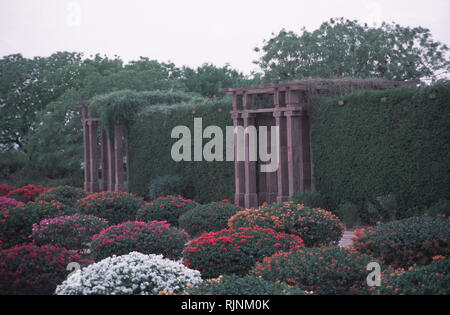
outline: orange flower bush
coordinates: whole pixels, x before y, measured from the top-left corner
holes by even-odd
[[[229,226],[235,229],[241,227],[252,227],[257,226],[265,228],[271,228],[277,231],[300,236],[307,247],[335,244],[339,241],[345,228],[339,218],[328,211],[317,208],[309,208],[291,201],[280,204],[265,204],[255,209],[248,209],[240,211],[230,218],[228,222]]]
[[[84,198],[77,201],[75,205],[77,209],[79,209],[81,213],[94,216],[105,219],[111,224],[117,224],[131,220],[135,220],[137,211],[140,207],[144,205],[144,201],[140,198],[131,193],[112,191],[106,191],[92,194]]]

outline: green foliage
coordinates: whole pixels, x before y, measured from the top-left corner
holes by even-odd
[[[147,222],[155,220],[166,221],[172,225],[178,225],[178,221],[180,216],[196,207],[198,205],[195,201],[178,196],[167,195],[165,196],[159,197],[152,201],[146,204],[137,211],[137,216],[136,216],[138,220]]]
[[[319,248],[309,248],[301,250],[295,250],[291,252],[279,252],[270,257],[266,257],[262,262],[258,262],[253,270],[249,271],[251,275],[260,276],[269,281],[283,281],[290,285],[298,287],[316,294],[329,294],[333,295],[340,294],[367,294],[369,291],[366,281],[368,273],[366,268],[369,263],[374,261],[371,257],[357,253],[345,248],[337,247],[321,247]]]
[[[327,208],[327,204],[325,199],[323,195],[319,192],[314,190],[313,191],[309,190],[303,191],[305,192],[300,191],[296,192],[291,198],[292,202],[293,201],[297,204],[302,204],[308,207],[315,208]]]
[[[7,208],[0,211],[0,248],[7,248],[28,242],[32,231],[32,227],[34,223],[38,223],[42,220],[67,215],[71,215],[77,212],[75,209],[56,201],[47,202],[41,201],[32,202],[12,208]]]
[[[36,200],[40,200],[44,201],[49,202],[53,200],[60,202],[68,206],[72,207],[75,205],[76,201],[85,197],[88,195],[83,189],[70,186],[58,186],[60,187],[51,188],[40,195]]]
[[[214,200],[231,199],[234,193],[234,163],[223,161],[206,162],[190,161],[175,162],[171,156],[172,145],[179,140],[171,138],[172,129],[177,126],[185,126],[189,128],[193,137],[193,130],[194,118],[202,118],[204,127],[211,125],[215,125],[225,130],[226,126],[234,126],[230,115],[231,105],[230,99],[225,98],[219,101],[167,106],[157,106],[149,107],[130,128],[129,154],[130,158],[130,190],[139,195],[146,195],[148,182],[157,177],[172,174],[177,174],[182,178],[186,185],[193,187],[192,198],[201,203],[207,203]],[[226,148],[224,135],[224,148]],[[192,153],[194,141],[192,141]],[[204,144],[209,140],[205,139]]]
[[[305,295],[304,291],[297,288],[292,288],[283,283],[267,281],[258,277],[250,276],[241,277],[234,275],[225,275],[216,279],[206,280],[186,291],[190,295]]]
[[[310,32],[303,28],[300,34],[283,30],[263,44],[261,58],[256,62],[264,73],[266,81],[273,82],[284,81],[312,77],[330,78],[337,77],[357,77],[361,78],[378,77],[396,80],[409,80],[423,78],[437,79],[436,73],[449,70],[449,61],[446,55],[448,51],[447,46],[433,40],[429,30],[421,27],[404,27],[394,23],[390,24],[385,23],[377,27],[371,27],[366,24],[362,25],[357,21],[346,20],[342,17],[322,23],[318,29]],[[261,49],[256,47],[257,53]]]
[[[154,200],[161,196],[174,195],[181,195],[186,196],[185,191],[187,190],[183,181],[181,177],[177,175],[167,175],[163,176],[159,176],[155,178],[150,182],[147,196],[149,200]]]
[[[96,216],[107,220],[111,224],[116,224],[135,219],[137,211],[145,204],[143,200],[135,195],[124,192],[112,192],[101,192],[92,194],[76,202],[75,206],[81,213]]]
[[[351,202],[359,206],[376,201],[376,197],[394,195],[397,204],[396,218],[406,217],[406,210],[418,206],[428,206],[441,199],[450,199],[450,191],[448,187],[450,151],[450,126],[448,119],[450,112],[450,86],[447,82],[424,88],[403,88],[381,91],[367,91],[320,101],[315,104],[311,132],[314,166],[315,188],[327,197],[332,208],[345,202]],[[338,106],[338,100],[342,100],[345,106]],[[429,94],[434,94],[436,98],[430,98]]]
[[[368,228],[355,231],[356,236],[353,240],[353,248],[361,253],[370,255],[378,258],[383,261],[386,265],[391,265],[395,267],[407,267],[416,264],[421,265],[425,265],[431,262],[432,257],[440,255],[448,258],[450,254],[450,220],[445,218],[415,217],[382,224],[375,227]]]
[[[303,242],[298,236],[275,232],[273,229],[265,229],[257,227],[252,228],[226,229],[215,232],[205,233],[188,243],[183,252],[184,264],[189,268],[198,270],[202,273],[202,277],[205,279],[216,277],[227,274],[246,275],[256,262],[279,251],[296,249],[304,247]]]
[[[183,231],[171,226],[165,221],[161,222],[155,221],[150,222],[130,221],[109,227],[93,237],[91,247],[91,255],[96,262],[113,255],[123,255],[135,251],[145,254],[161,254],[165,257],[171,259],[176,259],[180,258],[184,246],[188,240],[188,235]]]
[[[257,226],[265,228],[271,228],[277,231],[300,236],[308,247],[337,244],[341,238],[345,228],[339,218],[328,211],[317,208],[311,208],[292,202],[286,202],[282,204],[265,204],[255,209],[247,209],[240,211],[230,218],[229,223],[230,227],[236,229],[240,227],[253,227]]]
[[[226,201],[219,202],[213,202],[209,204],[198,205],[193,209],[184,213],[179,219],[179,226],[192,236],[197,236],[206,232],[218,231],[228,227],[228,219],[241,209],[240,207]]]
[[[347,228],[352,228],[360,224],[361,221],[360,216],[360,211],[361,213],[360,207],[352,203],[348,202],[342,204],[337,207],[336,214],[343,222]]]
[[[382,280],[382,286],[374,290],[375,294],[394,295],[448,295],[450,292],[450,259],[448,259],[443,258],[432,262],[426,266],[420,266],[412,267],[406,271],[402,270],[389,274],[386,278]]]

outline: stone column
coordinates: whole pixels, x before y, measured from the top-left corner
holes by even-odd
[[[107,148],[108,164],[107,169],[108,167],[108,179],[107,190],[110,191],[114,191],[115,189],[115,157],[114,144],[109,135],[107,138]]]
[[[89,126],[88,121],[85,117],[84,110],[85,112],[85,108],[83,106],[83,115],[84,117],[82,121],[83,127],[84,152],[84,190],[87,192],[91,191],[90,190],[90,186],[89,186],[91,181],[90,176],[90,130]]]
[[[239,206],[244,207],[245,205],[245,198],[244,200],[245,192],[245,161],[238,161],[238,138],[239,134],[235,132],[234,137],[234,152],[235,174],[235,201]],[[232,112],[233,125],[235,129],[239,126],[243,126],[242,125],[239,112]]]
[[[305,110],[300,117],[301,121],[300,136],[300,148],[301,152],[300,157],[300,176],[301,174],[300,183],[300,190],[303,191],[312,189],[312,165],[311,154],[310,131],[310,120],[309,116]]]
[[[288,165],[287,130],[286,117],[284,116],[282,111],[275,111],[273,115],[274,115],[275,119],[275,123],[279,128],[280,139],[279,148],[279,164],[277,172],[277,195],[276,202],[281,203],[289,200],[289,182]]]
[[[265,172],[266,177],[267,195],[267,202],[270,203],[277,203],[278,186],[277,171],[274,172],[266,173]],[[273,135],[272,134],[271,130],[271,126],[273,126],[273,118],[270,118],[268,124],[268,143],[267,141],[268,148],[268,152],[272,153],[271,143]]]
[[[288,168],[289,196],[291,196],[297,191],[301,190],[301,168],[301,149],[302,145],[301,136],[301,126],[302,112],[294,109],[285,112],[286,120],[287,135],[288,163]]]
[[[115,137],[114,137],[115,169],[115,191],[124,191],[123,172],[123,125],[116,125],[114,129]]]
[[[107,139],[108,137],[105,130],[102,127],[101,134],[101,166],[102,170],[101,174],[102,184],[102,191],[107,191],[108,189],[109,176],[108,161],[108,143]]]
[[[89,157],[90,171],[90,177],[89,192],[99,192],[98,173],[98,156],[97,149],[98,151],[97,135],[98,121],[92,119],[88,122],[89,128],[89,141],[90,153]]]
[[[258,201],[256,181],[257,171],[256,167],[257,161],[250,161],[250,138],[248,132],[245,135],[245,198],[244,196],[245,203],[245,207],[249,208],[258,206]],[[246,112],[242,114],[244,122],[244,128],[246,129],[250,126],[255,126],[255,114]]]

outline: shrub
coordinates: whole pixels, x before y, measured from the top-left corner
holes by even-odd
[[[431,216],[441,216],[449,218],[450,216],[450,200],[441,200],[438,202],[426,209],[425,213]]]
[[[148,196],[149,200],[156,200],[159,196],[176,195],[184,195],[185,191],[184,185],[183,181],[180,176],[176,175],[168,175],[162,176],[157,177],[151,181],[149,185]]]
[[[0,196],[0,210],[5,210],[3,209],[15,207],[19,205],[23,205],[23,203],[16,200],[17,199],[9,198],[4,196]]]
[[[217,232],[205,233],[198,238],[189,242],[183,252],[184,262],[186,266],[201,271],[204,278],[218,277],[219,275],[232,274],[245,275],[253,266],[256,262],[264,257],[272,255],[278,251],[304,247],[303,242],[298,236],[282,233],[278,233],[271,229],[265,229],[257,227],[252,228],[226,229]]]
[[[250,276],[241,277],[234,275],[225,275],[215,279],[206,280],[187,290],[187,293],[191,295],[303,295],[306,293],[302,290],[297,288],[292,288],[283,283],[267,281],[261,278]]]
[[[216,231],[227,228],[229,218],[241,209],[241,208],[236,205],[230,203],[226,200],[219,202],[213,202],[209,204],[199,205],[193,209],[183,214],[179,219],[179,226],[191,235],[195,236],[205,232]]]
[[[180,258],[183,249],[188,239],[188,235],[183,231],[170,226],[166,221],[159,222],[155,221],[149,223],[136,221],[130,221],[109,227],[93,237],[91,247],[91,253],[93,258],[97,261],[113,255],[120,255],[127,254],[133,251],[138,251],[145,254],[161,254],[170,259],[176,259]]]
[[[50,201],[55,200],[72,207],[75,206],[76,201],[85,197],[88,195],[83,189],[70,186],[60,186],[55,188],[51,188],[39,196],[36,200]]]
[[[3,248],[11,247],[17,245],[27,242],[32,232],[32,227],[34,223],[38,223],[42,220],[76,213],[75,209],[66,206],[58,202],[54,201],[50,202],[38,201],[36,202],[32,202],[12,208],[8,208],[0,211],[0,238]]]
[[[133,252],[127,255],[109,257],[97,263],[93,264],[74,273],[70,277],[57,287],[56,293],[58,295],[156,295],[162,291],[178,293],[183,293],[186,287],[190,285],[194,285],[202,281],[198,271],[191,270],[179,263],[166,259],[161,256],[151,255],[146,255],[137,252]]]
[[[341,221],[334,215],[330,212],[320,209],[312,209],[293,202],[287,202],[280,204],[265,204],[256,209],[246,209],[235,214],[229,221],[229,226],[235,229],[239,227],[259,226],[265,228],[271,228],[277,231],[297,235],[301,237],[307,247],[332,244],[336,244],[341,238],[345,228]]]
[[[301,191],[296,192],[291,198],[292,201],[297,204],[302,204],[308,207],[313,208],[319,208],[326,207],[327,205],[325,198],[320,192],[316,191],[307,190],[303,192]]]
[[[442,255],[446,257],[450,255],[449,243],[450,231],[450,221],[446,219],[423,217],[415,217],[387,223],[370,228],[355,231],[356,236],[353,240],[353,247],[358,251],[379,258],[386,264],[396,267],[407,267],[415,264],[424,265],[430,262],[432,258],[437,255]]]
[[[7,196],[10,191],[15,189],[15,187],[13,186],[11,186],[7,184],[4,184],[0,185],[0,196]]]
[[[315,294],[349,294],[368,293],[369,287],[367,286],[366,279],[369,272],[366,269],[367,265],[374,260],[366,255],[362,255],[345,248],[337,247],[322,247],[318,248],[310,248],[288,252],[280,252],[270,257],[263,258],[262,262],[258,262],[250,274],[260,276],[269,281],[283,281],[290,285],[296,286],[308,291],[312,291]]]
[[[47,190],[48,189],[40,185],[37,186],[33,185],[27,185],[20,188],[16,188],[8,192],[8,197],[13,198],[21,202],[26,203],[30,201],[35,201],[35,200],[39,195]]]
[[[150,221],[157,220],[166,221],[172,225],[178,225],[178,221],[180,216],[190,210],[197,206],[196,202],[189,199],[185,199],[180,196],[175,196],[170,195],[163,197],[159,197],[155,200],[149,203],[145,204],[142,208],[138,210],[137,215],[137,219],[141,221]]]
[[[135,219],[137,210],[144,205],[144,201],[132,194],[124,192],[116,192],[109,191],[105,192],[101,192],[92,194],[76,202],[76,206],[82,213],[96,216],[107,220],[111,224],[117,224],[126,221]]]
[[[81,258],[77,253],[69,251],[67,249],[50,246],[45,246],[39,247],[33,244],[28,244],[0,251],[0,293],[10,295],[32,295],[53,294],[58,284],[62,282],[70,273],[66,269],[69,263],[77,263],[81,265],[87,265],[89,261]]]
[[[407,270],[399,270],[390,274],[384,279],[383,279],[381,287],[373,289],[376,294],[397,295],[448,295],[450,292],[450,260],[445,258],[434,261],[426,266],[419,266],[411,267]]]
[[[104,229],[108,227],[108,222],[104,220],[91,215],[74,214],[73,216],[64,216],[43,220],[38,224],[33,224],[32,233],[33,241],[38,245],[51,245],[63,247],[67,249],[78,250],[86,249],[87,245],[95,234],[99,233]]]
[[[355,227],[361,223],[360,212],[360,208],[356,205],[350,202],[346,202],[346,203],[339,205],[336,211],[337,216],[342,220],[346,227],[351,228]]]

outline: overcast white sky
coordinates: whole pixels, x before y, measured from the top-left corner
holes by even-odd
[[[99,53],[111,56],[116,54],[126,61],[134,60],[142,56],[161,61],[172,61],[178,66],[186,65],[195,67],[207,61],[222,67],[226,62],[248,74],[255,66],[251,63],[259,56],[252,50],[256,46],[260,46],[263,40],[271,38],[271,33],[283,29],[298,31],[304,26],[309,30],[314,30],[323,22],[332,17],[344,17],[370,23],[385,21],[390,22],[394,21],[404,26],[421,26],[431,29],[434,39],[450,45],[450,0],[254,0],[166,0],[162,1],[142,0],[0,0],[0,56],[21,52],[26,57],[47,56],[57,51],[79,51],[87,55]]]

